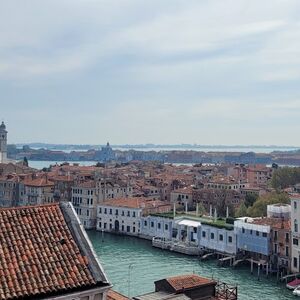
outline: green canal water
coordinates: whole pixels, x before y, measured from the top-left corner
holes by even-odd
[[[151,242],[136,238],[123,236],[119,236],[108,234],[103,234],[103,242],[101,232],[89,231],[88,234],[91,240],[102,265],[110,281],[113,285],[115,290],[127,295],[134,296],[153,291],[154,289],[154,281],[167,277],[180,274],[195,273],[207,277],[213,277],[229,283],[238,285],[239,300],[262,299],[298,299],[282,284],[277,284],[275,278],[262,275],[260,281],[257,280],[257,276],[250,274],[250,269],[245,267],[237,269],[218,267],[215,261],[207,261],[201,262],[196,258],[157,249],[151,246]]]

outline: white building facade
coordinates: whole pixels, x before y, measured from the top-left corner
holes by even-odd
[[[291,259],[291,271],[294,273],[298,273],[300,270],[300,231],[299,233],[300,226],[299,228],[300,220],[300,195],[290,196],[291,202],[291,235],[292,243],[291,248],[292,246]]]

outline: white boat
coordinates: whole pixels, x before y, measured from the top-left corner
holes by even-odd
[[[293,290],[293,294],[297,296],[300,296],[300,286],[298,286]]]

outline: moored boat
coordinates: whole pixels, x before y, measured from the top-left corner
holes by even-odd
[[[288,283],[287,283],[286,287],[289,289],[292,289],[293,290],[299,286],[300,286],[300,279],[297,278],[292,281]]]

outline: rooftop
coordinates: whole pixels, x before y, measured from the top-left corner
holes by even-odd
[[[195,274],[190,274],[188,275],[183,275],[167,278],[166,279],[166,280],[176,292],[180,292],[183,290],[199,287],[206,285],[215,284],[217,283],[213,280],[206,278],[200,276]]]
[[[0,209],[0,300],[17,299],[40,299],[50,295],[59,295],[92,287],[109,285],[99,263],[93,253],[89,242],[70,204],[53,204],[47,205]]]

